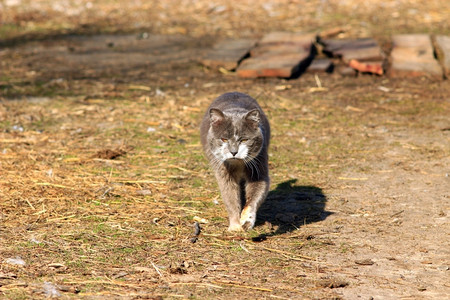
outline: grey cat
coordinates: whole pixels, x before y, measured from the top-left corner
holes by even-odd
[[[201,140],[205,154],[209,160],[216,177],[229,217],[229,231],[239,231],[251,229],[255,225],[257,211],[267,196],[270,184],[268,165],[268,149],[270,137],[270,126],[267,118],[255,99],[243,93],[233,92],[221,95],[212,102],[204,116],[200,128]]]

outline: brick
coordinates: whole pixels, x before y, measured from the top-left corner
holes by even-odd
[[[332,39],[320,40],[324,47],[323,51],[329,55],[340,58],[346,62],[348,62],[353,59],[360,61],[372,61],[383,60],[383,55],[380,47],[374,39],[370,38],[365,38],[361,39]]]
[[[443,74],[442,68],[434,57],[432,44],[430,36],[425,34],[402,34],[400,35],[394,35],[392,38],[393,47],[390,58],[390,65],[389,75],[392,77],[405,77],[428,76],[442,78]]]
[[[251,50],[251,56],[271,55],[276,54],[301,53],[305,52],[310,54],[313,48],[313,43],[316,38],[315,34],[307,33],[274,32],[273,32],[266,35],[258,42],[256,47]]]
[[[350,67],[362,73],[370,73],[378,75],[383,75],[384,71],[383,70],[383,63],[382,61],[368,62],[359,62],[358,60],[352,59],[349,63],[349,67]]]
[[[340,34],[345,32],[346,30],[346,28],[342,27],[336,27],[328,29],[322,31],[318,33],[318,39],[328,39],[339,35]]]
[[[311,52],[312,43],[310,43],[306,45],[301,45],[290,43],[283,43],[281,44],[275,44],[259,45],[251,50],[250,54],[252,57],[268,55],[279,54],[296,53]]]
[[[247,78],[268,77],[272,77],[291,78],[296,77],[306,70],[307,66],[311,63],[314,55],[314,50],[313,41],[316,39],[314,34],[279,32],[274,32],[266,35],[257,43],[256,47],[251,50],[251,57],[243,61],[237,69],[237,73],[239,77]]]
[[[310,62],[309,58],[311,54],[303,52],[304,53],[295,53],[267,55],[256,57],[252,57],[243,61],[237,69],[237,76],[244,78],[271,77],[291,78],[304,71]]]
[[[230,71],[236,69],[240,61],[249,54],[251,48],[255,46],[256,40],[250,39],[240,39],[236,40],[225,40],[218,43],[214,45],[212,50],[208,52],[204,59],[201,61],[203,65],[213,68],[218,68],[222,67]]]
[[[446,77],[449,78],[450,76],[450,36],[445,36],[441,35],[435,37],[436,52],[437,52],[443,66]]]
[[[280,32],[272,32],[267,34],[258,42],[258,46],[261,46],[273,44],[288,44],[307,45],[311,44],[316,40],[316,35],[311,33],[302,33]]]

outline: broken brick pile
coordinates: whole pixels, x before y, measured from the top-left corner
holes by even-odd
[[[273,32],[266,35],[259,40],[228,40],[218,43],[201,62],[205,65],[212,68],[223,68],[228,71],[236,71],[237,75],[242,78],[274,77],[287,78],[295,78],[306,72],[337,72],[344,75],[354,75],[358,73],[367,73],[379,75],[386,74],[391,77],[405,77],[426,76],[443,79],[450,76],[450,37],[441,35],[433,38],[426,34],[409,34],[393,35],[392,40],[392,50],[389,56],[385,55],[377,41],[372,38],[346,39],[334,39],[319,35],[304,33]]]

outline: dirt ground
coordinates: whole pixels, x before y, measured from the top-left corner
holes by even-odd
[[[348,78],[337,74],[305,74],[294,80],[271,79],[241,80],[232,72],[220,72],[203,67],[198,61],[215,42],[228,37],[258,37],[273,30],[314,31],[346,25],[345,37],[375,36],[389,51],[389,34],[404,32],[450,33],[448,19],[450,5],[437,1],[381,1],[371,5],[361,1],[242,1],[232,5],[226,1],[154,1],[149,3],[117,1],[88,2],[24,1],[0,1],[1,30],[0,37],[0,297],[8,299],[64,298],[89,299],[449,299],[450,291],[450,85],[448,81],[429,78],[396,79],[363,75]],[[209,102],[222,93],[237,90],[254,96],[268,115],[273,130],[270,151],[271,192],[258,215],[257,225],[252,231],[236,235],[227,232],[227,218],[214,177],[200,148],[198,125]],[[195,221],[202,227],[199,235],[195,236]]]

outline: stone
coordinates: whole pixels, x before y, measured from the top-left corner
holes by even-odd
[[[429,76],[437,78],[443,78],[443,70],[434,56],[434,50],[432,44],[431,37],[426,34],[401,34],[392,36],[392,44],[393,46],[390,58],[390,65],[389,76],[394,77],[406,77]]]
[[[333,57],[341,58],[344,62],[348,62],[353,59],[360,61],[376,61],[383,60],[383,55],[380,47],[374,39],[370,38],[364,38],[360,39],[329,39],[321,40],[321,42],[324,46],[323,52]]]
[[[222,67],[229,71],[235,70],[239,64],[249,53],[251,49],[255,46],[256,40],[252,39],[238,39],[236,40],[225,40],[218,43],[213,46],[213,47],[202,60],[201,63],[208,67],[214,68],[218,68]]]
[[[446,36],[440,35],[435,37],[436,53],[437,51],[438,57],[440,58],[446,77],[449,78],[450,76],[450,36]]]

